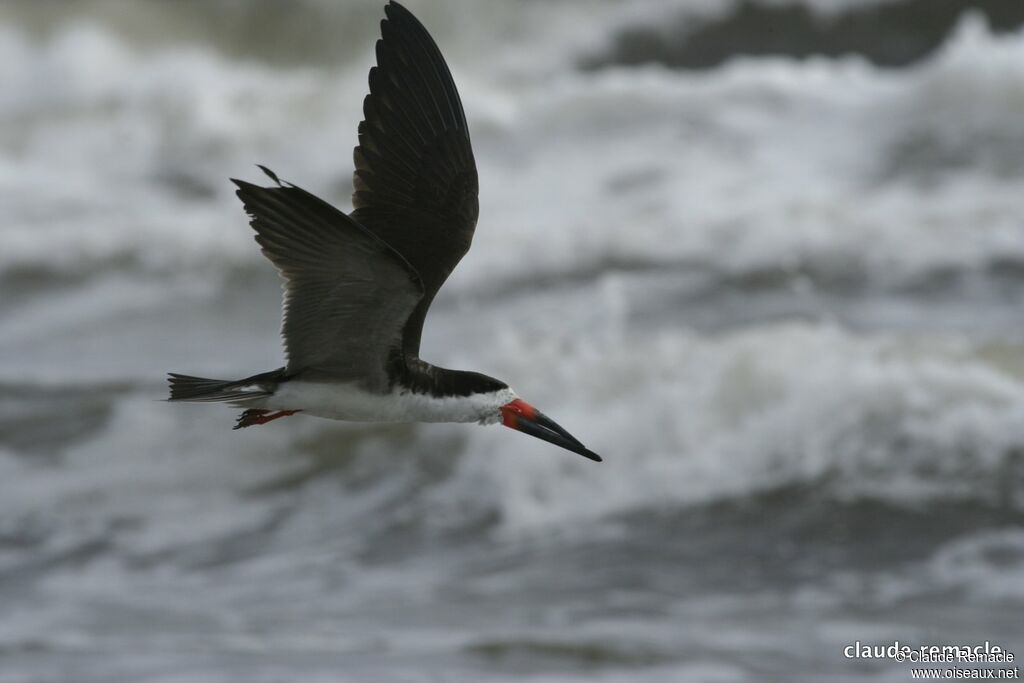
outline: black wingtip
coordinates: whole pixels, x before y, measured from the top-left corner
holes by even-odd
[[[599,455],[588,449],[584,449],[584,452],[580,453],[583,456],[596,462],[603,462],[603,458]]]
[[[251,195],[254,189],[258,189],[258,186],[255,185],[246,181],[234,178],[230,178],[231,182],[235,184],[237,188],[234,194],[245,204],[247,195]]]
[[[418,23],[411,11],[406,8],[405,6],[394,0],[390,0],[386,6],[385,4],[385,14],[387,18],[384,21],[388,19],[397,21],[404,20],[411,18]]]
[[[260,164],[256,164],[257,167],[272,180],[279,186],[282,186],[282,181],[278,178],[277,174],[265,166]]]

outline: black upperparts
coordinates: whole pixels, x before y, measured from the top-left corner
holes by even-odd
[[[459,94],[443,55],[425,27],[405,8],[394,1],[386,6],[386,19],[381,22],[381,38],[376,45],[377,64],[369,72],[370,91],[363,103],[364,118],[358,127],[359,144],[354,151],[355,172],[352,219],[384,241],[407,261],[423,283],[424,295],[403,331],[403,352],[417,357],[424,319],[433,297],[470,247],[479,211],[478,177],[467,124]]]
[[[389,369],[392,384],[416,393],[427,394],[439,398],[449,396],[467,396],[494,392],[508,388],[508,384],[478,372],[454,370],[437,367],[418,359],[396,358]]]

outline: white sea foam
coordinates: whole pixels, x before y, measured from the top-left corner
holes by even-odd
[[[532,347],[528,360],[548,369],[532,382],[534,390],[557,388],[558,410],[549,412],[608,460],[600,469],[539,444],[495,434],[473,433],[472,450],[485,454],[463,460],[457,478],[437,494],[439,502],[469,496],[497,500],[509,526],[558,523],[631,510],[688,505],[807,485],[839,500],[867,497],[900,505],[920,505],[932,500],[970,500],[985,504],[1003,505],[1002,476],[1024,439],[1024,394],[1020,377],[1008,374],[961,345],[884,336],[856,338],[828,326],[783,325],[706,338],[674,333],[628,343],[625,347],[586,344],[542,350]],[[516,390],[543,408],[546,395],[534,398],[520,383]],[[523,367],[509,361],[509,374],[527,374]]]
[[[486,78],[470,63],[460,83],[475,135],[482,181],[482,212],[476,247],[450,286],[472,287],[484,280],[619,261],[664,263],[688,258],[725,271],[789,268],[860,273],[882,281],[904,281],[930,269],[976,269],[996,258],[1024,259],[1016,184],[1023,169],[998,155],[1008,145],[1023,145],[1015,112],[1024,92],[1018,65],[1024,41],[1019,33],[996,38],[974,20],[938,55],[920,67],[894,75],[854,59],[834,61],[739,60],[713,73],[696,75],[653,67],[588,74],[564,71],[531,80]],[[0,175],[8,216],[0,270],[21,267],[86,270],[125,260],[156,271],[258,262],[226,175],[253,177],[252,163],[261,162],[345,206],[366,63],[334,72],[314,68],[279,70],[233,61],[199,49],[138,53],[96,26],[72,26],[43,44],[31,43],[9,28],[0,33],[7,87],[0,108],[9,128],[0,152]],[[949,164],[930,164],[929,186],[921,188],[914,167],[915,143],[926,146],[939,140]],[[979,155],[993,158],[993,169],[974,162]]]
[[[994,602],[1011,601],[1015,603],[1024,603],[1024,535],[1019,528],[1006,528],[967,536],[950,542],[938,550],[929,564],[929,571],[939,584],[947,588],[964,590],[981,599]]]

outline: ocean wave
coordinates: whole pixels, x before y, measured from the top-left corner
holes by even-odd
[[[31,509],[110,525],[120,518],[137,520],[115,534],[128,556],[146,556],[188,543],[213,552],[217,540],[263,528],[285,507],[290,511],[281,543],[301,545],[303,536],[326,534],[356,548],[407,548],[413,540],[485,527],[509,534],[555,531],[632,516],[690,509],[725,502],[758,501],[789,490],[814,491],[818,504],[866,501],[913,510],[961,503],[1018,515],[1024,510],[1019,484],[1024,480],[1024,359],[964,343],[898,335],[853,335],[831,326],[789,324],[707,336],[664,331],[645,340],[596,335],[528,341],[509,330],[478,364],[511,379],[522,396],[553,416],[607,459],[599,466],[504,430],[459,425],[394,428],[337,424],[301,417],[282,425],[242,434],[231,431],[232,413],[225,409],[169,406],[134,387],[71,406],[68,398],[86,390],[32,389],[35,405],[81,438],[49,440],[60,467],[32,469],[35,450],[23,447],[36,425],[28,421],[10,433],[8,466],[18,468],[19,486],[1,506],[7,519],[18,520]],[[179,518],[173,510],[209,506],[210,524],[195,526],[194,514]],[[317,516],[326,504],[333,510],[327,518]]]
[[[668,508],[743,498],[792,487],[814,487],[836,500],[866,499],[907,506],[940,505],[959,500],[1018,510],[1024,502],[1014,491],[1021,477],[1024,403],[1021,376],[991,364],[975,350],[956,343],[882,335],[857,337],[827,326],[780,325],[703,338],[671,333],[619,346],[581,345],[575,348],[531,349],[531,363],[547,356],[545,387],[572,387],[555,413],[561,422],[607,458],[603,468],[592,468],[530,444],[473,432],[468,450],[482,455],[462,459],[456,476],[436,492],[438,505],[465,505],[467,500],[495,501],[508,528],[567,524],[642,509]],[[546,395],[534,398],[519,385],[526,398],[544,407]],[[509,358],[517,340],[507,341]]]
[[[874,0],[855,2],[746,2],[722,3],[717,12],[695,11],[693,7],[677,8],[675,14],[652,16],[617,31],[610,47],[583,60],[586,68],[657,63],[673,68],[700,69],[714,68],[738,56],[834,57],[859,55],[880,66],[903,67],[925,58],[941,46],[964,13],[971,12],[987,18],[998,31],[1016,30],[1024,21],[1024,9],[1014,0]]]
[[[704,76],[688,76],[656,69],[586,75],[567,73],[529,86],[517,81],[487,83],[471,72],[462,88],[474,125],[482,183],[482,211],[476,246],[450,285],[455,289],[623,262],[635,264],[698,263],[729,273],[787,270],[862,278],[882,287],[924,279],[934,272],[983,272],[1023,256],[1014,150],[1023,145],[1012,105],[1020,96],[1021,35],[993,36],[982,25],[968,23],[933,61],[894,77],[857,62],[743,61]],[[99,27],[75,26],[44,44],[31,43],[9,28],[0,34],[8,83],[0,113],[10,124],[0,152],[0,179],[8,214],[0,273],[89,274],[124,268],[161,275],[218,267],[249,269],[260,260],[225,176],[243,175],[258,161],[346,208],[350,182],[349,156],[365,80],[364,70],[273,69],[225,59],[200,49],[139,54]]]

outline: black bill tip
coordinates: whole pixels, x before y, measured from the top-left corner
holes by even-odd
[[[587,448],[568,432],[548,417],[521,399],[517,399],[502,407],[503,421],[504,425],[548,442],[596,462],[603,462],[602,457]]]

